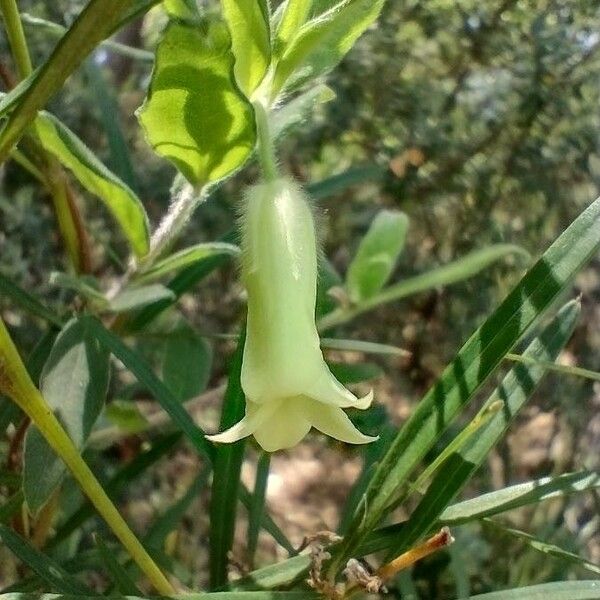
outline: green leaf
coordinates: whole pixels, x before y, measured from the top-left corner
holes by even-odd
[[[164,0],[163,5],[169,15],[177,19],[194,21],[199,20],[200,16],[197,4],[195,0]]]
[[[235,61],[234,71],[237,83],[246,96],[250,96],[262,81],[271,61],[270,22],[269,6],[267,0],[221,0],[222,11],[231,35],[231,43]]]
[[[305,122],[316,105],[329,102],[335,98],[335,93],[331,88],[324,84],[318,84],[287,102],[281,107],[272,112],[270,116],[270,125],[272,137],[276,139],[280,137],[289,130],[294,127]]]
[[[227,570],[229,562],[229,553],[232,548],[241,471],[245,445],[245,439],[231,444],[219,444],[216,448],[213,466],[214,471],[210,507],[210,545],[209,564],[211,589],[217,589],[227,583]],[[245,334],[241,334],[236,351],[230,363],[227,387],[223,402],[219,431],[223,431],[238,422],[245,415],[245,399],[240,380]]]
[[[357,304],[348,308],[339,308],[324,316],[319,322],[319,330],[323,331],[351,320],[360,315],[373,309],[378,306],[401,299],[431,289],[460,282],[470,278],[477,274],[495,262],[509,255],[514,254],[524,257],[529,258],[529,254],[521,247],[509,244],[496,244],[483,249],[474,251],[450,263],[389,286],[373,296],[364,299]]]
[[[248,515],[247,546],[247,559],[250,564],[254,564],[254,559],[258,544],[259,535],[261,528],[262,517],[265,511],[265,499],[270,467],[270,453],[262,451],[259,457],[257,464],[255,481],[250,509]]]
[[[0,93],[0,117],[3,117],[9,113],[18,103],[33,83],[38,75],[39,68],[32,72],[29,76],[22,80],[13,88],[8,92],[4,93]]]
[[[600,599],[600,581],[582,581],[554,582],[506,590],[471,596],[471,600],[596,600]]]
[[[179,270],[211,257],[218,256],[237,256],[241,253],[239,247],[225,242],[209,242],[207,243],[200,243],[177,252],[155,263],[147,269],[143,270],[141,275],[135,280],[138,282],[147,282],[158,278],[168,273]]]
[[[268,513],[263,511],[261,518],[261,525],[266,532],[270,534],[275,541],[292,556],[298,553],[297,552],[294,547]],[[246,487],[242,485],[239,490],[239,497],[240,501],[249,512],[253,501],[252,495]]]
[[[206,23],[203,28],[172,21],[168,26],[158,47],[156,61],[147,98],[138,115],[149,141],[157,153],[172,161],[190,182],[204,185],[222,179],[241,166],[253,150],[256,138],[253,110],[249,102],[238,89],[233,79],[233,56],[228,32],[224,24],[219,22]]]
[[[100,536],[95,536],[95,540],[103,563],[111,578],[115,584],[119,593],[126,594],[134,596],[141,593],[123,566],[118,561],[114,554],[115,548],[108,548]]]
[[[85,596],[94,596],[93,592],[82,583],[64,571],[58,564],[35,548],[26,540],[4,525],[0,525],[0,540],[17,557],[30,568],[54,590],[64,593],[73,594],[78,597]],[[5,600],[11,597],[18,598],[22,594],[7,594],[0,597]]]
[[[45,320],[58,327],[62,327],[63,323],[61,318],[44,305],[36,298],[15,284],[9,279],[0,273],[0,295],[5,296],[26,312]]]
[[[166,337],[162,369],[163,381],[179,401],[185,401],[199,394],[206,389],[210,375],[212,360],[212,351],[205,338],[196,334],[190,327],[182,327]]]
[[[169,533],[179,527],[184,516],[187,511],[192,504],[198,497],[200,493],[206,486],[211,470],[207,465],[194,480],[183,496],[172,505],[150,526],[149,530],[144,539],[147,546],[152,547],[161,547],[164,543]]]
[[[355,256],[349,266],[346,280],[346,284],[351,301],[356,303],[373,296],[379,292],[387,282],[404,247],[409,221],[407,216],[399,211],[382,210],[377,214],[359,245]]]
[[[168,288],[160,284],[151,284],[143,286],[127,288],[114,297],[109,303],[107,307],[109,311],[117,313],[130,311],[136,309],[149,305],[162,300],[172,300],[175,296],[173,292]]]
[[[286,47],[289,42],[296,34],[300,28],[306,21],[310,14],[312,6],[313,0],[287,0],[283,5],[282,11],[275,38],[276,40],[276,50],[278,55],[285,51]]]
[[[175,447],[181,437],[181,433],[177,432],[157,439],[148,450],[144,450],[124,466],[119,469],[103,486],[106,492],[113,501],[118,495],[138,477],[145,473],[149,468]],[[76,509],[60,527],[55,536],[47,543],[47,548],[55,547],[83,525],[87,520],[95,515],[95,511],[88,499],[84,498],[80,507]]]
[[[553,477],[547,477],[511,486],[454,504],[445,509],[439,519],[446,525],[458,525],[515,509],[530,504],[535,504],[549,499],[562,497],[592,489],[600,488],[600,473],[593,473],[585,471]]]
[[[203,432],[186,411],[183,405],[154,373],[148,363],[137,353],[131,349],[115,334],[104,327],[97,319],[92,319],[90,326],[92,331],[101,344],[117,358],[132,372],[139,382],[145,386],[162,407],[171,417],[173,421],[187,437],[201,455],[212,460],[214,453],[214,446],[206,440]]]
[[[53,410],[76,447],[82,450],[96,420],[102,411],[107,391],[109,376],[109,356],[90,332],[86,318],[70,320],[58,336],[42,372],[40,389],[47,403]],[[66,468],[61,459],[57,457],[37,428],[31,426],[28,431],[25,439],[23,465],[23,488],[27,505],[34,514],[46,503],[66,473]]]
[[[67,167],[84,188],[102,200],[120,226],[137,257],[142,257],[147,253],[149,246],[149,231],[148,220],[142,203],[132,190],[112,172],[103,165],[95,155],[70,129],[49,113],[43,111],[35,121],[35,128],[42,147],[51,154],[63,165]]]
[[[108,301],[100,289],[97,279],[88,275],[78,276],[60,272],[52,271],[49,277],[49,283],[58,287],[76,292],[88,300],[93,302],[101,308],[106,308]]]
[[[39,110],[44,107],[50,98],[60,89],[71,74],[100,42],[109,36],[122,17],[135,5],[135,0],[90,0],[64,36],[60,40],[50,56],[43,65],[35,74],[31,83],[21,97],[0,134],[0,164],[4,161],[25,130],[35,119]]]
[[[546,372],[543,367],[517,365],[511,369],[488,399],[479,414],[483,414],[486,408],[500,401],[504,403],[503,408],[492,415],[486,423],[444,462],[442,467],[436,474],[426,492],[406,523],[402,534],[389,550],[388,556],[397,556],[430,531],[446,507],[469,480],[476,470],[484,461],[490,451],[500,439],[529,398]],[[539,360],[554,360],[569,340],[575,327],[581,308],[578,301],[572,301],[565,305],[557,315],[531,343],[523,354]]]
[[[322,348],[340,350],[351,352],[358,352],[368,354],[372,354],[398,356],[410,356],[410,352],[399,347],[390,345],[358,340],[331,338],[320,338],[320,344]]]
[[[442,374],[439,380],[419,403],[414,413],[404,425],[375,472],[365,496],[364,511],[359,508],[339,556],[338,563],[352,556],[354,550],[381,519],[390,500],[461,409],[468,404],[476,392],[496,370],[505,356],[569,285],[575,276],[600,249],[600,199],[597,199],[582,213],[542,256],[501,304],[473,334]]]
[[[103,70],[102,66],[92,57],[85,62],[85,71],[90,89],[88,93],[94,99],[97,104],[100,122],[104,130],[110,151],[109,168],[132,190],[137,191],[138,185],[125,132],[119,117],[119,107],[116,88],[108,83],[108,77]],[[140,52],[138,48],[132,48],[131,51]],[[150,53],[151,60],[154,61],[154,55]]]
[[[314,79],[335,67],[352,47],[357,39],[377,18],[383,6],[385,0],[343,0],[327,11],[303,25],[287,46],[276,66],[273,85],[273,96],[275,96],[284,88]]]
[[[537,551],[563,561],[576,565],[596,574],[600,574],[600,566],[590,562],[578,555],[567,551],[553,544],[547,543],[540,540],[528,533],[501,525],[495,521],[488,519],[484,519],[485,524],[492,527],[494,531],[506,535],[522,540],[524,543]]]
[[[368,182],[379,182],[387,175],[387,169],[378,165],[374,164],[349,168],[341,173],[332,176],[325,179],[308,185],[307,190],[310,196],[315,199],[322,199],[343,192],[349,188],[358,185]]]

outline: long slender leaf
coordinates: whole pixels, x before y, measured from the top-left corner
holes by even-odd
[[[504,357],[552,304],[600,247],[600,198],[584,211],[541,257],[504,301],[466,343],[435,385],[424,397],[411,417],[404,425],[377,469],[366,492],[364,502],[357,510],[350,532],[336,558],[336,568],[350,558],[361,542],[380,520],[395,493],[406,481],[412,471],[459,412],[473,397],[475,393],[497,369]]]
[[[127,10],[133,8],[134,0],[91,0],[74,22],[65,36],[61,38],[51,55],[38,72],[12,112],[5,126],[0,133],[0,163],[4,161],[25,130],[34,120],[38,112],[59,89],[70,75],[99,43],[108,36]]]
[[[491,526],[496,532],[522,540],[525,544],[537,551],[563,561],[573,564],[596,574],[600,575],[600,565],[595,564],[574,553],[567,551],[553,544],[541,541],[534,536],[528,533],[519,530],[504,526],[497,522],[490,519],[485,519],[484,522],[487,526]]]
[[[104,165],[76,134],[50,113],[42,111],[35,121],[35,130],[40,143],[45,150],[51,154],[63,165],[68,168],[81,185],[91,193],[100,198],[119,225],[124,235],[129,242],[136,256],[141,257],[149,250],[149,227],[147,215],[140,200],[130,188]]]
[[[270,466],[270,453],[262,451],[258,461],[254,488],[252,496],[252,502],[248,517],[247,552],[248,560],[250,564],[254,564],[254,558],[258,544],[258,540],[261,527],[261,522],[265,507],[265,498]]]
[[[511,486],[454,504],[445,509],[439,519],[446,525],[457,525],[512,510],[529,504],[538,503],[550,499],[562,497],[592,489],[600,488],[600,473],[594,473],[587,471],[583,471],[554,477],[547,477]]]
[[[138,595],[140,591],[123,566],[119,563],[112,550],[107,547],[101,537],[96,536],[96,543],[104,565],[116,586],[116,588],[121,594]]]
[[[151,281],[171,272],[176,271],[198,262],[214,256],[237,256],[240,252],[239,248],[235,245],[223,242],[211,242],[207,243],[201,243],[177,252],[157,262],[147,269],[143,271],[136,281],[141,282]]]
[[[153,523],[144,539],[145,543],[150,547],[157,547],[162,546],[169,533],[176,528],[192,503],[198,496],[200,492],[206,485],[210,472],[210,468],[206,466],[194,480],[184,495],[171,506]]]
[[[210,508],[210,553],[209,564],[211,589],[217,589],[227,583],[228,555],[232,547],[242,464],[245,446],[245,439],[232,444],[218,445],[215,453],[214,470]],[[220,431],[229,428],[244,416],[245,408],[245,399],[241,386],[240,378],[245,335],[241,335],[230,366],[227,389],[225,393],[220,424]]]
[[[516,365],[505,377],[484,405],[484,409],[501,400],[504,404],[502,410],[496,413],[481,427],[476,436],[470,437],[466,444],[451,455],[444,464],[442,470],[437,473],[427,491],[411,515],[401,536],[389,550],[388,554],[396,556],[408,548],[430,530],[444,509],[468,481],[500,438],[536,388],[546,371],[543,367]],[[523,355],[542,360],[554,360],[572,335],[581,308],[579,301],[571,301],[562,308],[557,315],[531,343],[525,351]]]
[[[350,308],[340,308],[322,318],[319,322],[319,329],[323,331],[332,327],[346,322],[360,315],[386,303],[393,302],[424,291],[460,282],[472,277],[502,258],[514,254],[529,258],[528,253],[518,246],[510,244],[496,244],[470,253],[450,263],[389,286],[373,296],[364,299]]]
[[[89,588],[67,573],[57,564],[51,559],[36,549],[26,540],[4,525],[0,525],[0,539],[16,556],[33,570],[54,589],[63,593],[81,595],[94,595]]]
[[[25,311],[46,321],[57,327],[62,327],[63,322],[61,318],[44,305],[36,298],[21,288],[16,285],[9,279],[0,273],[0,294],[10,298],[14,303]]]
[[[483,594],[472,596],[470,600],[596,600],[600,599],[600,581],[595,581],[582,581],[554,582]]]
[[[148,468],[161,458],[174,447],[181,437],[181,433],[167,435],[155,441],[150,449],[139,454],[130,462],[116,472],[103,486],[106,492],[112,500],[115,500],[118,494],[137,477],[146,472]],[[52,548],[64,540],[83,525],[87,520],[96,514],[89,500],[84,499],[82,505],[74,511],[60,527],[55,536],[47,543],[47,548]]]
[[[214,450],[213,446],[206,440],[203,432],[194,422],[179,401],[154,373],[149,365],[135,352],[125,345],[117,335],[106,329],[99,321],[93,320],[91,327],[98,340],[124,364],[149,391],[202,455],[212,460]]]
[[[168,283],[167,287],[172,290],[177,298],[190,289],[214,270],[226,262],[229,257],[222,255],[218,255],[205,258],[192,265],[185,268],[179,273]],[[128,331],[137,331],[141,329],[174,303],[172,300],[164,300],[155,303],[137,312],[124,324],[124,328]],[[227,243],[233,243],[237,241],[237,235],[235,231],[231,231],[223,237],[219,241]]]

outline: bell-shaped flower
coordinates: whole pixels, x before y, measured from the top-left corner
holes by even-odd
[[[378,439],[363,434],[354,426],[342,409],[349,408],[367,409],[372,402],[372,392],[360,400],[338,382],[324,361],[315,322],[317,275],[317,242],[313,215],[305,194],[297,184],[284,177],[252,187],[247,195],[241,224],[242,236],[242,278],[247,291],[248,303],[247,329],[240,382],[247,401],[245,418],[229,429],[208,439],[229,444],[252,434],[263,449],[270,452],[295,446],[313,427],[329,436],[348,443],[363,444]]]

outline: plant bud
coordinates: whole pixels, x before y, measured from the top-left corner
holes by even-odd
[[[247,329],[241,376],[241,384],[247,401],[245,418],[226,431],[210,437],[212,441],[230,443],[252,434],[264,450],[271,451],[293,447],[307,434],[311,426],[332,437],[348,443],[361,444],[377,440],[357,430],[341,408],[367,409],[372,402],[372,392],[360,400],[338,382],[325,363],[315,322],[317,274],[317,243],[314,220],[307,198],[299,186],[289,179],[280,178],[251,187],[247,194],[242,222],[242,279],[247,291],[248,303]]]

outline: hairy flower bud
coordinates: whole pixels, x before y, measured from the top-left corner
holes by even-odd
[[[327,435],[348,443],[361,444],[376,440],[357,430],[342,409],[349,407],[364,409],[372,402],[372,393],[361,399],[357,398],[336,380],[324,361],[315,322],[317,274],[317,244],[314,219],[304,191],[291,180],[280,178],[253,187],[248,191],[242,223],[242,278],[248,294],[248,318],[241,376],[241,384],[247,400],[246,415],[241,421],[226,431],[208,438],[216,442],[231,443],[250,435],[254,436],[264,450],[273,451],[294,446],[314,427]]]

